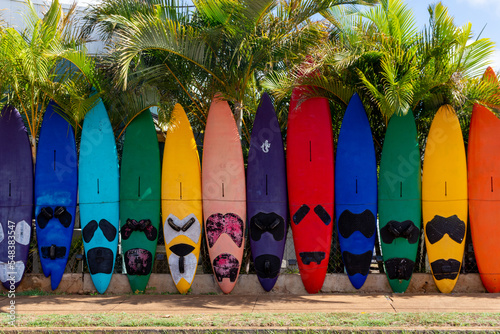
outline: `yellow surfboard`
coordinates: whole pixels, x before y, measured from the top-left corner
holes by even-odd
[[[422,205],[425,240],[428,257],[435,283],[440,291],[444,293],[451,293],[457,281],[463,258],[467,226],[467,174],[466,157],[463,139],[459,121],[452,107],[446,104],[438,110],[431,125],[425,149],[422,182]]]
[[[167,131],[164,150],[162,174],[162,217],[166,251],[171,275],[175,285],[180,293],[187,293],[195,277],[201,245],[202,225],[202,202],[201,171],[198,151],[190,123],[181,105],[176,103],[173,111],[171,124]]]

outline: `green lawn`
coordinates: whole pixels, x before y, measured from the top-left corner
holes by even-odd
[[[52,329],[63,327],[122,327],[174,327],[192,328],[209,327],[214,329],[232,327],[258,327],[263,329],[270,327],[338,327],[347,328],[366,327],[374,329],[382,327],[387,327],[397,329],[420,329],[440,327],[448,329],[452,328],[463,329],[476,327],[486,330],[500,327],[500,314],[492,313],[399,313],[395,314],[383,313],[316,313],[294,314],[270,313],[222,314],[207,314],[169,315],[167,310],[164,315],[154,314],[107,313],[63,315],[18,315],[16,322],[17,327],[45,327]],[[1,314],[0,328],[8,327],[7,314]]]

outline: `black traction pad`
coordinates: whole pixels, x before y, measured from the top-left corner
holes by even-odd
[[[42,229],[44,229],[47,225],[49,221],[53,218],[53,211],[51,207],[45,207],[41,209],[39,215],[38,213],[37,220],[38,226]]]
[[[405,258],[392,258],[385,261],[385,268],[389,279],[408,280],[411,278],[415,264],[415,262],[409,259]]]
[[[137,231],[144,232],[147,239],[151,241],[155,241],[158,233],[156,228],[154,227],[149,219],[143,219],[139,221],[132,219],[127,219],[126,223],[122,227],[120,232],[123,240],[127,240],[131,236],[132,232]]]
[[[114,240],[116,238],[117,234],[117,230],[115,226],[114,226],[109,222],[105,219],[101,219],[99,223],[99,226],[103,233],[103,234],[108,241],[110,242]]]
[[[94,220],[92,220],[83,228],[82,233],[83,238],[86,243],[90,242],[92,239],[96,230],[98,229],[98,223]]]
[[[72,215],[67,211],[65,207],[59,206],[55,208],[54,213],[54,217],[56,217],[65,228],[67,228],[71,225],[72,221]]]
[[[299,257],[300,256],[303,263],[303,264],[308,265],[312,263],[313,262],[317,263],[318,265],[321,264],[322,260],[324,260],[326,256],[326,252],[303,252],[299,253]]]
[[[466,226],[464,222],[456,215],[451,216],[446,218],[438,215],[436,215],[431,221],[427,223],[426,228],[425,227],[427,238],[432,245],[442,239],[445,234],[448,234],[450,238],[459,244],[463,241],[466,231]]]
[[[420,229],[410,220],[406,220],[402,222],[391,220],[384,227],[380,229],[380,235],[383,242],[387,244],[391,244],[396,238],[402,238],[407,239],[410,244],[414,244],[418,241],[420,233]]]
[[[331,217],[325,209],[321,205],[317,205],[314,209],[314,211],[316,214],[321,220],[325,225],[329,225],[331,221]]]
[[[440,259],[431,263],[432,272],[436,280],[449,279],[454,280],[458,276],[461,265],[461,263],[455,259],[443,260],[445,259]]]
[[[57,258],[63,258],[65,257],[67,248],[65,247],[59,247],[55,245],[53,245],[49,246],[41,247],[41,251],[43,259],[44,258],[48,258],[53,260]]]
[[[259,256],[255,258],[254,264],[257,275],[261,278],[273,278],[277,277],[280,271],[281,267],[281,262],[280,258],[274,255],[269,254],[265,254]]]
[[[285,223],[284,218],[273,212],[267,213],[259,212],[250,219],[250,236],[252,240],[257,241],[261,239],[262,234],[268,232],[272,234],[274,239],[277,241],[283,240],[285,233]]]
[[[343,251],[342,254],[343,261],[346,269],[349,276],[352,276],[356,274],[360,274],[364,276],[368,275],[371,262],[372,258],[372,250],[361,254],[354,254],[347,251]]]
[[[138,275],[142,276],[147,275],[151,272],[152,266],[152,254],[148,250],[137,248],[128,250],[125,254],[125,263],[127,274],[132,275]]]
[[[91,274],[99,274],[97,273],[111,274],[113,270],[114,255],[111,249],[103,247],[96,247],[89,250],[88,251],[86,256],[87,258],[89,270]]]
[[[293,221],[296,225],[300,223],[308,213],[309,213],[310,209],[306,204],[303,204],[295,213],[292,218]]]
[[[355,214],[348,210],[344,210],[341,214],[339,218],[338,226],[339,232],[343,238],[348,238],[356,231],[361,232],[366,238],[370,238],[374,235],[376,228],[376,222],[374,214],[370,210],[366,209],[361,214]]]
[[[181,274],[183,274],[185,270],[184,271],[185,265],[184,267],[185,261],[184,257],[192,252],[195,248],[192,246],[188,244],[181,243],[172,246],[169,248],[173,253],[179,257],[179,263],[178,267]]]
[[[238,274],[239,268],[239,261],[232,255],[227,253],[223,253],[216,257],[213,261],[213,266],[217,281],[221,283],[224,278],[229,278],[231,282],[235,282]]]

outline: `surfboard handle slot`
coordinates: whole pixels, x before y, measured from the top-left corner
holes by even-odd
[[[310,162],[312,162],[312,143],[313,142],[309,141],[310,155]]]
[[[445,180],[445,196],[447,196],[447,183]]]
[[[268,194],[268,176],[266,173],[266,197]]]
[[[402,182],[400,182],[400,196],[402,199]]]
[[[179,188],[180,192],[180,199],[182,199],[182,182],[180,182],[180,190]]]
[[[99,194],[99,179],[97,179],[97,194]]]
[[[224,197],[224,183],[222,183],[222,197]]]
[[[9,197],[11,197],[11,180],[9,180]]]
[[[493,178],[491,175],[491,192],[495,191],[493,189]]]
[[[357,195],[358,192],[358,181],[356,177],[356,191],[355,189]]]

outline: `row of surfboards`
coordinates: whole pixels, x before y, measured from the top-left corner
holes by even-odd
[[[458,118],[450,106],[441,107],[434,118],[427,141],[422,175],[415,122],[412,113],[392,116],[387,129],[377,186],[377,168],[370,126],[359,96],[354,94],[346,110],[339,135],[335,160],[331,117],[327,100],[322,98],[301,99],[307,88],[296,88],[292,95],[287,130],[287,159],[279,125],[270,97],[264,94],[253,125],[246,176],[238,132],[228,103],[216,97],[210,107],[205,132],[202,170],[196,144],[189,121],[180,105],[176,105],[166,139],[162,171],[155,128],[149,111],[139,114],[127,127],[119,172],[114,135],[102,101],[85,116],[78,159],[72,127],[56,112],[56,104],[50,103],[46,110],[39,139],[34,180],[30,144],[21,116],[14,108],[6,106],[0,116],[0,278],[5,287],[19,283],[23,275],[30,243],[32,204],[35,208],[37,241],[44,274],[51,277],[52,289],[57,288],[65,268],[71,243],[76,211],[78,188],[82,234],[88,267],[96,289],[103,294],[111,280],[120,233],[125,264],[132,291],[145,291],[154,260],[161,212],[167,256],[173,281],[181,293],[187,292],[193,281],[197,267],[203,227],[216,282],[224,293],[230,293],[236,284],[241,266],[247,217],[253,262],[261,285],[267,292],[272,289],[279,275],[286,237],[289,212],[297,260],[303,284],[310,294],[320,291],[327,271],[335,217],[341,252],[346,271],[354,287],[361,288],[368,274],[377,231],[380,236],[386,272],[394,292],[405,292],[411,278],[423,219],[428,258],[436,284],[443,293],[452,291],[459,274],[464,250],[468,205],[478,267],[485,286],[491,292],[500,292],[500,262],[496,258],[500,228],[495,222],[499,200],[495,192],[500,166],[495,157],[500,148],[500,122],[487,108],[474,106],[469,139],[468,175],[464,145]]]

